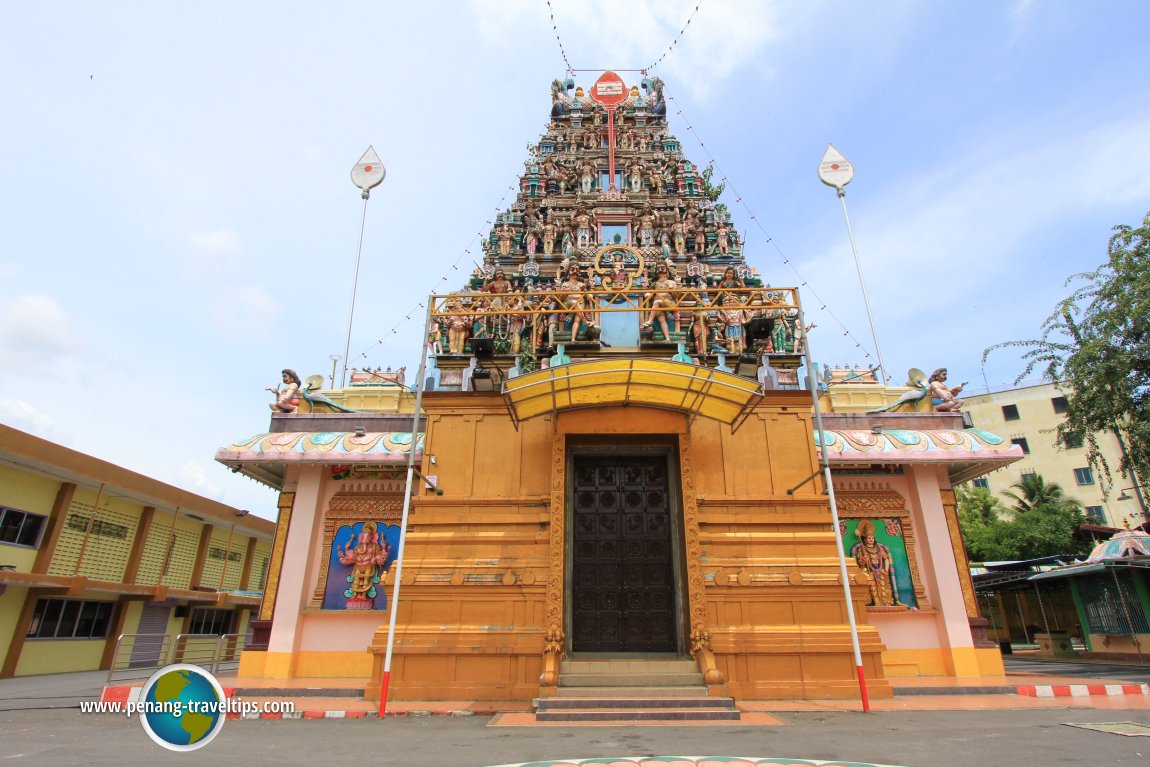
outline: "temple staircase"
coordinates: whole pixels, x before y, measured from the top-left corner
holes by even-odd
[[[636,722],[739,721],[740,714],[731,697],[711,697],[695,660],[611,658],[587,660],[565,660],[561,662],[557,695],[535,699],[536,720],[542,722],[589,722],[622,721]]]

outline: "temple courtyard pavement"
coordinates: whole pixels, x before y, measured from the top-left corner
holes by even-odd
[[[741,704],[742,722],[685,725],[536,723],[527,711],[491,711],[482,704],[394,704],[386,720],[364,717],[347,698],[291,697],[300,709],[323,717],[322,711],[344,710],[347,718],[229,721],[212,742],[194,753],[171,753],[152,743],[135,720],[120,715],[79,713],[79,702],[97,698],[105,673],[95,672],[0,680],[0,763],[49,767],[82,764],[134,767],[179,760],[188,764],[295,765],[402,765],[406,767],[474,767],[530,762],[676,755],[750,757],[761,767],[767,757],[804,764],[864,764],[939,767],[978,765],[1144,765],[1150,763],[1150,694],[1113,694],[1116,683],[1150,684],[1150,667],[1065,661],[1048,662],[1007,657],[1007,676],[969,681],[964,689],[941,689],[922,679],[916,691],[908,680],[897,680],[895,699],[875,702],[871,714],[862,714],[857,701],[777,701]],[[1032,686],[1046,698],[1017,693]],[[1098,694],[1106,684],[1111,694]]]

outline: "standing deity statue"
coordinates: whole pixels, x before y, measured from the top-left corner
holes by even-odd
[[[687,224],[681,217],[672,224],[672,233],[674,241],[675,253],[683,256],[686,252],[686,234]]]
[[[725,256],[729,254],[730,238],[730,230],[725,221],[721,219],[716,224],[715,232],[719,255]]]
[[[542,231],[543,237],[543,252],[549,256],[554,252],[554,248],[556,236],[556,226],[550,218],[544,223]]]
[[[643,183],[643,175],[644,167],[642,161],[636,157],[632,161],[628,167],[629,171],[629,176],[630,188],[632,192],[638,192],[642,191]]]
[[[583,193],[590,193],[593,187],[595,174],[595,167],[588,161],[584,161],[581,165],[579,179],[581,187]]]
[[[497,231],[498,246],[500,255],[505,256],[510,255],[514,237],[514,232],[509,225],[505,223]]]
[[[868,606],[897,606],[902,604],[899,599],[895,570],[891,550],[888,546],[877,541],[875,535],[875,523],[871,520],[865,519],[858,522],[855,532],[860,541],[851,548],[851,553],[859,567],[873,578],[868,587],[869,593]]]
[[[454,312],[447,318],[448,354],[453,355],[463,355],[471,321],[470,316],[462,313],[462,308],[458,302],[452,300],[445,308],[449,312]]]
[[[576,228],[577,240],[577,247],[582,248],[589,247],[593,244],[592,239],[592,233],[595,222],[594,213],[588,213],[585,207],[580,207],[573,216],[573,221]]]
[[[587,307],[587,297],[583,292],[588,288],[584,282],[577,264],[571,264],[557,290],[567,293],[562,298],[563,307],[571,311],[559,318],[564,320],[570,319],[571,323],[570,340],[574,343],[583,324],[592,325],[591,314],[585,311]]]
[[[719,305],[723,307],[719,312],[719,318],[724,326],[724,334],[728,344],[728,350],[731,355],[740,355],[744,349],[743,326],[747,320],[745,311],[742,307],[743,302],[741,296],[735,293],[726,293],[723,289],[741,289],[746,287],[734,267],[727,267],[718,285],[719,291]]]
[[[675,307],[675,298],[671,292],[679,287],[674,275],[669,265],[665,262],[657,267],[655,279],[652,286],[656,291],[651,306],[653,311],[649,313],[642,327],[651,328],[656,321],[660,328],[664,341],[671,341],[670,332],[678,332],[678,312],[673,309],[659,311],[663,307]]]

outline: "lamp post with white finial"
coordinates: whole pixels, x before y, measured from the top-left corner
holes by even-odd
[[[872,312],[855,241],[846,205],[844,188],[854,177],[853,166],[833,145],[829,144],[820,164],[818,174],[820,179],[824,184],[834,187],[841,202],[863,297],[881,374],[880,380],[885,384],[887,380],[886,369],[882,356]]]
[[[341,388],[345,387],[349,362],[348,358],[355,307],[359,269],[362,250],[367,203],[370,197],[370,190],[379,185],[385,179],[386,171],[373,147],[369,145],[366,151],[351,171],[351,181],[362,190],[361,196],[364,202],[353,282],[341,378]]]

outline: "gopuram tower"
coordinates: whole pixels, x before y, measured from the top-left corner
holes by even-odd
[[[711,184],[711,168],[701,170],[684,155],[679,140],[668,131],[662,80],[654,77],[630,88],[610,72],[586,92],[569,79],[551,83],[551,121],[525,161],[516,202],[497,217],[483,245],[484,264],[474,272],[463,294],[436,302],[436,335],[430,339],[441,372],[440,387],[462,386],[459,363],[472,357],[471,339],[480,341],[481,355],[506,358],[506,370],[525,352],[527,366],[555,354],[559,346],[581,358],[671,356],[682,343],[686,353],[706,364],[724,366],[718,354],[733,365],[741,354],[769,354],[773,382],[794,386],[802,349],[796,299],[791,290],[746,290],[763,287],[762,279],[743,257],[743,243],[720,196],[724,186]],[[491,300],[473,293],[499,295]]]
[[[552,82],[548,126],[527,156],[514,204],[499,214],[484,242],[484,262],[456,292],[429,297],[424,372],[409,390],[401,373],[358,373],[347,388],[319,392],[314,376],[274,415],[269,431],[219,450],[216,459],[280,491],[280,517],[258,632],[243,659],[239,675],[294,679],[344,677],[361,681],[369,699],[539,701],[539,716],[567,717],[570,697],[640,709],[659,696],[737,719],[736,700],[857,697],[863,673],[872,698],[893,694],[886,674],[964,676],[1002,672],[997,649],[985,641],[958,531],[952,486],[1017,459],[1019,450],[995,435],[964,428],[960,413],[932,413],[924,382],[888,388],[870,376],[828,374],[812,393],[798,373],[808,361],[797,289],[771,286],[745,260],[744,245],[708,169],[699,170],[670,131],[659,78],[629,84],[607,72],[587,89],[565,79]],[[836,528],[819,454],[831,468],[839,518]],[[418,481],[408,489],[403,471],[409,460]],[[825,426],[815,427],[816,397]]]

